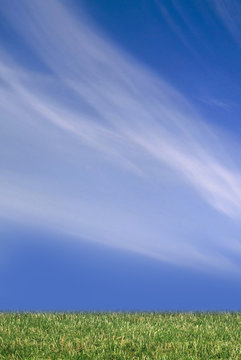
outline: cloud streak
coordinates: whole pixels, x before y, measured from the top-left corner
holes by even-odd
[[[19,218],[29,221],[34,221],[97,241],[147,254],[170,262],[200,266],[204,263],[212,266],[235,268],[234,264],[216,251],[213,255],[208,254],[201,245],[187,239],[180,229],[172,231],[176,221],[171,219],[176,210],[171,208],[169,215],[164,213],[169,207],[162,207],[163,186],[167,186],[171,198],[174,188],[181,187],[178,203],[183,204],[182,191],[187,191],[199,203],[205,202],[217,211],[212,213],[215,219],[223,214],[233,220],[241,218],[241,174],[237,163],[235,167],[222,148],[223,139],[218,138],[216,129],[207,126],[196,110],[180,93],[154,73],[113,44],[83,13],[78,17],[67,11],[61,3],[54,0],[47,2],[26,0],[20,3],[13,0],[13,11],[4,0],[1,7],[4,15],[48,70],[36,69],[30,72],[26,66],[17,64],[14,55],[2,49],[0,62],[2,127],[4,131],[2,136],[1,203],[0,212],[2,217]],[[31,144],[32,158],[27,162],[20,160],[27,144]],[[152,196],[159,198],[158,203],[148,200],[148,192],[155,181],[159,184]],[[142,189],[139,203],[138,194],[133,196],[133,187]],[[147,201],[147,211],[140,208],[141,200]],[[124,187],[124,199],[115,193]],[[148,217],[148,211],[155,213],[154,219]],[[59,169],[55,172],[52,167],[59,163]],[[73,184],[75,176],[78,182]]]

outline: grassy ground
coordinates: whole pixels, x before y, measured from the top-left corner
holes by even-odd
[[[15,313],[5,314],[0,312],[0,359],[25,360],[71,359],[75,360],[80,359],[110,360],[135,359],[161,359],[165,360],[170,359],[184,360],[199,359],[207,360],[219,359],[241,360],[241,313],[205,314],[139,313],[135,314],[115,313],[104,314],[90,313],[69,314],[65,313],[48,314],[40,313],[27,313],[21,314]]]

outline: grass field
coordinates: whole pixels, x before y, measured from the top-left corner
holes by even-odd
[[[186,314],[178,313],[81,313],[0,313],[0,359],[25,360],[71,359],[75,360],[90,359],[100,360],[123,359],[161,359],[165,360],[170,359],[186,360],[190,359],[201,359],[205,360],[220,359],[241,360],[241,313],[219,313],[215,314],[195,313]]]

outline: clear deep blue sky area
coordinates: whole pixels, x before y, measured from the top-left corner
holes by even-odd
[[[241,2],[237,0],[90,0],[10,0],[1,0],[0,5],[0,301],[0,310],[210,310],[241,310],[241,45]]]

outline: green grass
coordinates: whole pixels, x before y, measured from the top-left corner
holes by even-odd
[[[218,313],[214,314],[204,313],[83,313],[0,313],[0,359],[25,360],[71,359],[75,360],[80,359],[110,360],[135,359],[160,359],[164,360],[171,359],[183,360],[200,359],[206,360],[219,359],[241,360],[241,313]]]

